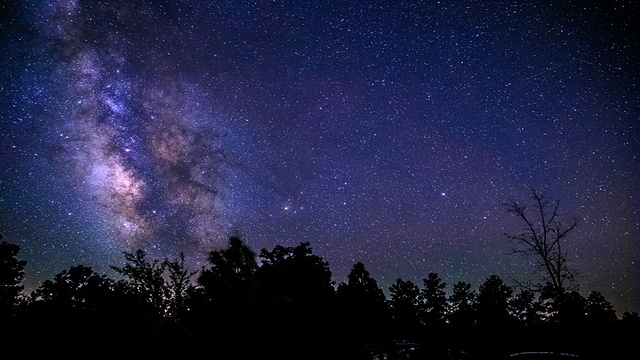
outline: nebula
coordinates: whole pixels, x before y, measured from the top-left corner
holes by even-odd
[[[210,117],[192,97],[197,96],[189,83],[181,80],[155,82],[125,75],[129,65],[126,55],[110,45],[117,42],[92,42],[86,13],[75,2],[63,2],[50,15],[51,22],[45,29],[49,36],[57,37],[65,60],[58,63],[59,71],[68,83],[65,103],[69,105],[68,116],[53,120],[64,132],[61,146],[64,150],[64,160],[77,178],[79,196],[88,197],[103,209],[104,215],[109,221],[111,229],[128,248],[152,246],[166,248],[166,234],[170,233],[177,247],[203,252],[224,245],[222,240],[228,232],[229,224],[224,218],[224,207],[219,197],[224,181],[225,158],[214,119],[200,117],[204,112]]]

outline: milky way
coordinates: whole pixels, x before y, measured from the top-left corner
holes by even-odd
[[[163,79],[155,81],[130,75],[126,51],[119,49],[118,43],[127,39],[117,39],[118,33],[93,39],[92,17],[104,14],[92,14],[80,4],[70,2],[52,8],[44,35],[49,31],[64,51],[65,59],[56,65],[69,90],[60,99],[67,105],[69,113],[62,119],[53,120],[61,122],[60,145],[66,151],[57,159],[68,164],[77,184],[77,195],[98,205],[115,240],[124,242],[125,248],[139,247],[156,249],[166,247],[165,251],[175,252],[178,247],[189,255],[222,246],[222,234],[226,234],[224,216],[218,196],[225,159],[216,134],[216,125],[210,114],[198,114],[200,106],[193,97],[192,85],[179,79]],[[167,244],[163,234],[169,234],[178,245]],[[116,9],[115,18],[123,17]]]
[[[620,310],[640,311],[640,237],[638,89],[638,28],[631,16],[638,6],[628,1],[614,4],[557,2],[476,3],[326,4],[295,2],[104,1],[99,3],[69,0],[2,5],[0,105],[1,124],[0,231],[7,240],[19,244],[27,262],[27,288],[78,262],[104,272],[122,262],[122,252],[142,248],[157,257],[185,255],[193,269],[206,264],[206,252],[225,246],[228,236],[237,231],[254,250],[309,241],[315,251],[330,263],[336,282],[342,282],[354,262],[361,261],[385,289],[398,277],[418,282],[430,272],[438,272],[446,282],[467,281],[476,286],[493,273],[509,281],[531,278],[528,260],[511,256],[503,233],[520,229],[501,203],[511,198],[526,201],[532,187],[561,200],[562,217],[582,220],[567,245],[583,291],[600,290]]]

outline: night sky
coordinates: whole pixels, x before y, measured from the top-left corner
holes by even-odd
[[[310,241],[314,252],[330,263],[336,283],[342,282],[355,262],[362,261],[384,290],[398,278],[419,283],[430,272],[437,272],[450,287],[457,281],[471,282],[474,288],[493,273],[507,281],[530,279],[531,264],[522,257],[506,255],[511,248],[503,233],[521,228],[502,205],[508,198],[528,202],[533,187],[561,201],[562,219],[579,218],[582,222],[566,243],[582,292],[601,291],[619,311],[640,311],[640,100],[638,3],[630,1],[476,1],[372,2],[238,1],[151,1],[45,1],[3,1],[0,7],[0,231],[5,240],[22,246],[19,257],[28,261],[25,282],[29,291],[62,270],[81,263],[101,273],[114,274],[108,267],[124,263],[122,252],[142,248],[155,257],[174,257],[183,251],[193,269],[206,265],[206,252],[224,247],[230,235],[237,231],[253,250]]]

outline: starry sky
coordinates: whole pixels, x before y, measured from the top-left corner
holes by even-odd
[[[309,241],[315,253],[329,262],[336,283],[343,281],[354,263],[361,260],[384,290],[399,277],[419,283],[430,272],[437,272],[450,286],[457,281],[470,281],[475,288],[492,273],[510,282],[531,278],[531,262],[513,255],[504,235],[521,227],[502,204],[511,198],[526,202],[533,188],[561,201],[561,219],[579,218],[581,223],[566,243],[582,292],[601,291],[619,311],[640,311],[640,216],[639,49],[638,4],[631,1],[192,1],[111,1],[53,0],[49,1],[3,1],[0,6],[0,231],[6,241],[21,245],[20,257],[28,261],[25,283],[28,290],[72,265],[83,264],[110,275],[109,265],[122,265],[122,252],[142,248],[155,257],[174,257],[182,251],[193,269],[206,265],[206,252],[224,247],[230,235],[237,231],[254,251]]]

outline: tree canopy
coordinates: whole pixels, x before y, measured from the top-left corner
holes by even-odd
[[[0,321],[11,315],[18,301],[19,294],[24,288],[21,284],[24,277],[24,269],[26,265],[26,261],[22,260],[18,260],[17,256],[20,250],[18,245],[13,244],[2,241],[0,244]],[[0,234],[0,241],[2,237]]]
[[[428,273],[420,285],[398,278],[388,289],[389,299],[362,262],[356,262],[344,282],[335,285],[329,264],[313,252],[308,241],[292,247],[277,245],[272,250],[262,249],[258,255],[238,237],[233,236],[225,248],[210,251],[209,264],[198,271],[195,282],[190,281],[197,273],[186,268],[183,254],[174,260],[150,258],[144,250],[123,253],[125,265],[113,267],[124,279],[116,281],[83,265],[75,265],[45,281],[27,297],[16,296],[15,289],[20,289],[25,263],[17,259],[19,247],[2,242],[4,289],[11,289],[11,307],[7,308],[4,336],[9,340],[0,350],[0,354],[15,358],[27,344],[37,340],[41,346],[26,358],[69,355],[65,349],[72,345],[81,354],[104,347],[104,358],[199,358],[203,351],[212,358],[233,359],[277,358],[286,359],[369,359],[373,356],[400,359],[459,359],[462,355],[483,358],[503,357],[513,352],[526,350],[563,351],[585,356],[613,355],[626,359],[635,353],[633,335],[640,335],[640,321],[637,314],[626,313],[619,320],[613,307],[600,292],[593,291],[586,297],[576,291],[548,284],[538,292],[520,288],[517,293],[497,275],[488,276],[476,289],[470,282],[458,281],[451,288],[434,272]]]

